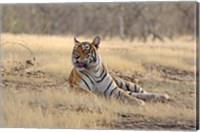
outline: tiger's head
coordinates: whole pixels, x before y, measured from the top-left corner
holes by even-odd
[[[97,52],[100,42],[100,37],[98,36],[96,36],[93,40],[92,42],[79,42],[75,37],[74,39],[75,45],[73,49],[72,56],[72,63],[74,66],[75,67],[79,70],[89,69],[93,67],[94,67],[99,64],[100,60],[100,58]]]

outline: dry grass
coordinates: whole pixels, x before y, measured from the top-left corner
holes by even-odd
[[[75,94],[71,94],[67,93],[61,89],[56,89],[56,88],[45,90],[40,91],[42,92],[36,91],[31,91],[30,89],[16,90],[14,87],[4,91],[4,101],[3,108],[4,118],[3,127],[36,127],[43,128],[41,127],[48,128],[99,128],[96,124],[96,120],[107,120],[109,121],[113,119],[111,112],[104,112],[100,114],[95,112],[91,112],[86,110],[81,111],[78,106],[82,106],[88,103],[88,105],[84,106],[90,108],[91,104],[94,108],[97,105],[95,101],[91,101],[91,97],[85,96],[77,98]],[[74,106],[75,108],[71,107]]]
[[[116,113],[135,113],[144,115],[146,118],[150,118],[155,119],[161,121],[173,120],[186,121],[194,121],[196,116],[194,109],[189,109],[182,107],[178,107],[160,103],[154,104],[150,103],[143,107],[136,108],[136,106],[131,106],[115,100],[108,100],[104,98],[100,97],[96,97],[96,98],[89,96],[78,94],[78,96],[71,92],[67,92],[62,89],[57,89],[55,88],[38,91],[33,91],[29,89],[16,90],[15,88],[11,88],[4,90],[3,103],[3,127],[21,127],[54,128],[106,128],[109,126],[98,126],[99,121],[110,122],[117,119]]]
[[[141,68],[141,64],[146,62],[160,64],[170,66],[181,69],[186,70],[194,71],[195,59],[195,45],[195,41],[185,42],[186,40],[180,39],[174,42],[170,41],[171,40],[166,40],[166,42],[161,44],[157,42],[153,43],[151,41],[144,44],[139,41],[130,42],[128,41],[122,41],[116,38],[116,40],[103,40],[99,51],[103,59],[106,64],[114,69],[120,70],[141,71],[145,70]],[[62,71],[67,71],[68,74],[72,67],[70,57],[72,48],[74,43],[72,37],[73,36],[64,37],[52,36],[22,35],[2,34],[2,41],[4,42],[8,41],[13,42],[18,42],[25,43],[27,47],[31,48],[38,62],[40,62],[40,68],[47,71],[47,72],[51,72],[55,74],[62,74]],[[5,56],[3,60],[8,60],[12,61],[23,58],[30,57],[30,53],[23,48],[17,45],[5,45],[3,48],[3,52],[5,52]],[[127,65],[123,65],[122,66],[120,62],[125,62],[123,63]],[[80,40],[85,40],[85,38],[80,38]],[[89,40],[92,38],[86,39],[86,40]],[[51,61],[54,60],[54,63]]]
[[[115,70],[132,74],[137,72],[143,75],[141,79],[141,84],[146,90],[160,92],[165,92],[169,94],[174,101],[166,103],[148,103],[143,107],[132,106],[112,99],[108,99],[100,96],[91,96],[71,91],[66,83],[62,85],[38,85],[48,82],[55,82],[67,78],[72,68],[70,57],[73,44],[73,36],[69,36],[65,37],[61,36],[18,35],[8,34],[1,35],[2,42],[24,42],[33,52],[36,59],[35,65],[25,70],[39,70],[45,73],[45,77],[28,77],[13,73],[11,69],[25,63],[26,60],[34,57],[21,46],[9,44],[2,47],[2,58],[1,62],[8,72],[2,77],[3,81],[10,82],[2,89],[3,95],[3,115],[1,115],[4,127],[24,127],[67,128],[116,128],[111,122],[121,119],[119,113],[125,113],[140,114],[144,116],[142,120],[151,119],[158,122],[174,121],[195,123],[196,112],[195,109],[195,82],[180,82],[173,80],[162,78],[159,71],[150,71],[143,66],[145,64],[152,65],[154,64],[194,73],[195,71],[195,41],[187,41],[187,37],[178,38],[174,41],[167,40],[163,43],[149,41],[145,44],[137,40],[132,42],[128,41],[122,41],[118,38],[102,40],[99,51],[102,57],[104,62],[110,70]],[[85,38],[83,36],[80,40],[89,40],[92,38]]]

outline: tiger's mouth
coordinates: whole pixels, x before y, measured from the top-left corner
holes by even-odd
[[[86,63],[80,62],[76,62],[76,64],[75,65],[80,68],[87,68],[88,65]]]

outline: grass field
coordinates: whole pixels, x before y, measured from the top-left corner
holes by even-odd
[[[60,128],[93,128],[136,129],[186,129],[190,130],[196,128],[196,117],[195,66],[196,45],[194,40],[189,40],[189,37],[182,37],[172,41],[166,39],[164,43],[148,41],[146,44],[137,40],[131,42],[127,40],[123,41],[117,38],[102,40],[99,51],[104,62],[111,73],[130,81],[138,82],[146,91],[166,93],[170,95],[171,101],[163,103],[159,103],[147,102],[145,106],[139,107],[121,102],[116,100],[107,98],[100,96],[92,96],[79,93],[70,90],[67,81],[67,79],[72,68],[70,57],[73,45],[73,36],[54,36],[2,34],[1,39],[1,68],[2,80],[1,87],[3,109],[0,115],[3,127],[15,127]],[[92,40],[92,38],[80,37],[80,41],[87,40]]]

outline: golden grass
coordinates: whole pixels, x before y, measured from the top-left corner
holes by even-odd
[[[177,106],[176,108],[176,106],[172,107],[171,105],[167,104],[157,103],[156,105],[154,104],[147,104],[146,109],[144,111],[145,115],[151,117],[155,119],[164,120],[181,120],[188,121],[192,120],[195,121],[196,115],[196,111],[193,109],[188,109],[184,107]],[[194,114],[191,114],[192,113]]]
[[[139,107],[133,106],[119,102],[115,100],[108,100],[104,98],[98,97],[95,98],[87,95],[75,94],[75,93],[56,88],[43,90],[39,91],[30,91],[30,89],[18,90],[12,88],[3,90],[4,95],[3,98],[3,127],[24,127],[53,128],[106,128],[109,126],[99,126],[98,121],[110,122],[117,119],[116,113],[125,113],[142,114],[147,118],[151,118],[162,121],[173,120],[195,121],[196,113],[194,109],[187,109],[183,107],[176,106],[172,106],[169,104],[155,103],[157,104],[148,103],[143,107]],[[82,111],[78,111],[78,108],[69,110],[74,106],[76,107],[80,106],[84,106]],[[100,110],[100,113],[97,111]]]
[[[42,92],[34,91],[29,90],[31,89],[16,90],[15,88],[11,88],[7,90],[4,90],[3,103],[3,126],[8,127],[33,127],[56,128],[98,128],[96,120],[107,120],[109,121],[113,119],[112,113],[108,111],[100,114],[99,113],[83,111],[84,112],[79,112],[75,109],[70,110],[71,106],[82,106],[88,103],[89,105],[85,107],[90,108],[90,105],[94,107],[97,105],[89,96],[78,97],[74,93],[70,94],[62,89],[54,89],[56,88],[46,90],[42,90]]]
[[[172,103],[167,104],[157,103],[148,103],[143,107],[138,107],[123,103],[113,99],[109,99],[99,96],[91,96],[79,93],[79,95],[73,91],[69,91],[67,83],[66,85],[50,87],[32,87],[36,84],[39,84],[46,81],[56,81],[51,78],[32,78],[20,77],[9,75],[5,75],[2,79],[12,82],[28,83],[31,84],[29,87],[11,86],[2,90],[3,94],[3,115],[1,115],[4,127],[28,127],[61,128],[110,128],[110,126],[103,126],[98,123],[102,121],[108,123],[118,119],[117,113],[136,113],[144,115],[147,118],[151,118],[162,121],[173,119],[176,120],[195,122],[196,113],[195,108],[195,104],[190,103],[196,98],[189,95],[177,95],[187,97],[189,101],[184,102],[184,97],[177,98],[176,94],[179,93],[175,89],[167,87],[177,86],[180,90],[181,84],[169,82],[169,84],[161,88],[159,86],[152,90],[155,91],[166,91],[171,94],[173,99],[178,99],[176,106]],[[106,66],[111,70],[117,70],[130,73],[135,72],[139,72],[145,75],[149,75],[153,74],[142,66],[144,64],[155,64],[172,67],[178,69],[185,70],[189,72],[195,72],[195,41],[186,41],[186,37],[178,38],[174,41],[166,40],[165,43],[155,42],[149,41],[145,44],[137,40],[131,42],[127,40],[123,41],[117,38],[102,40],[99,51]],[[72,68],[70,57],[73,46],[73,36],[62,36],[28,35],[24,34],[20,35],[6,34],[2,34],[1,38],[2,42],[22,42],[33,51],[37,64],[33,67],[44,72],[48,75],[54,75],[57,80],[67,78]],[[1,53],[2,57],[1,63],[8,69],[18,65],[18,62],[24,63],[27,59],[31,59],[32,57],[29,52],[22,47],[17,45],[8,44],[1,47],[2,51]],[[185,92],[194,91],[193,84]],[[85,40],[91,40],[91,38],[79,37],[80,41]],[[162,85],[163,80],[158,76],[158,79]],[[193,106],[191,108],[184,107],[185,105]],[[156,80],[149,78],[150,82]],[[147,85],[151,87],[151,82]]]
[[[105,64],[114,69],[120,70],[141,71],[145,71],[141,66],[142,63],[146,63],[159,64],[173,67],[185,70],[194,71],[195,59],[195,45],[195,41],[185,42],[185,40],[180,39],[173,42],[168,40],[164,43],[152,42],[150,41],[144,44],[139,41],[130,42],[128,41],[122,41],[116,38],[115,40],[103,40],[101,45],[99,51]],[[50,36],[28,35],[22,35],[2,34],[2,42],[10,41],[11,42],[19,42],[24,43],[33,51],[37,61],[41,63],[40,66],[41,69],[50,72],[54,74],[64,75],[62,71],[66,71],[68,75],[72,67],[70,57],[72,48],[74,44],[72,36],[65,37],[61,36]],[[30,57],[30,53],[23,48],[17,45],[6,45],[2,47],[3,51],[3,56],[5,53],[4,61],[9,59],[14,60],[21,57],[21,58]],[[86,40],[81,37],[80,40]],[[121,61],[122,62],[127,65],[122,65]],[[91,39],[85,39],[90,40]]]

